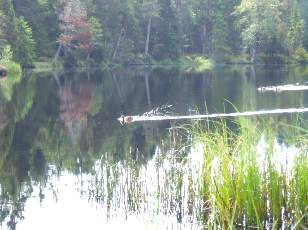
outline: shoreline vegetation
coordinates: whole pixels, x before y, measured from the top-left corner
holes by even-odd
[[[50,63],[55,63],[61,68],[70,68],[86,66],[127,66],[134,65],[157,66],[180,66],[191,71],[198,72],[212,68],[213,63],[222,64],[308,64],[308,2],[300,0],[285,1],[271,0],[248,0],[216,2],[195,0],[180,1],[168,0],[151,0],[138,2],[132,1],[106,0],[106,5],[94,1],[76,0],[63,1],[53,0],[38,1],[4,0],[0,2],[0,32],[1,36],[0,53],[5,52],[6,47],[11,47],[13,60],[25,68],[35,68],[39,71],[46,69],[50,70]],[[42,66],[42,61],[51,62],[46,65]],[[41,15],[39,22],[35,15]]]
[[[307,66],[307,63],[295,62],[278,63],[274,64],[258,63],[253,63],[239,59],[233,62],[218,62],[211,58],[207,58],[199,55],[195,55],[189,56],[186,55],[177,60],[166,59],[157,61],[153,61],[149,63],[132,63],[126,64],[105,62],[99,63],[88,61],[83,62],[79,62],[76,66],[67,68],[64,66],[64,62],[59,59],[56,65],[51,59],[49,60],[39,61],[34,62],[31,68],[34,72],[45,72],[52,71],[56,69],[84,68],[92,68],[92,67],[104,69],[109,69],[131,67],[135,66],[139,67],[162,68],[177,67],[185,72],[191,72],[200,73],[206,71],[211,70],[217,66],[226,65],[235,65],[233,66],[242,65],[266,65],[303,66]],[[30,68],[24,67],[26,69]]]
[[[8,62],[5,66],[7,67],[7,76],[14,75],[22,75],[22,67],[20,66],[21,65],[13,61]]]
[[[184,55],[177,59],[160,59],[162,60],[149,59],[145,60],[141,58],[138,59],[134,62],[124,63],[118,62],[106,61],[98,62],[92,59],[80,60],[77,61],[72,65],[67,66],[65,58],[59,58],[56,62],[52,59],[47,57],[40,58],[39,60],[34,62],[29,68],[36,72],[52,71],[55,69],[85,68],[90,68],[95,67],[103,69],[112,69],[136,66],[145,67],[156,68],[162,68],[177,67],[185,72],[191,72],[200,73],[206,71],[211,70],[217,66],[226,65],[282,65],[307,66],[308,62],[308,53],[305,58],[293,57],[289,58],[284,56],[285,61],[280,62],[276,63],[267,63],[259,59],[261,61],[252,62],[249,60],[247,55],[244,55],[230,58],[229,60],[217,60],[213,58],[204,56],[200,54],[193,54],[191,55]]]
[[[6,46],[3,50],[0,56],[0,68],[1,66],[6,69],[6,76],[3,77],[6,77],[11,75],[15,75],[21,76],[22,72],[22,68],[20,64],[14,61],[13,60],[13,53],[11,50],[10,46]]]
[[[204,163],[200,187],[200,192],[203,199],[203,223],[210,229],[215,228],[232,229],[236,228],[277,229],[283,228],[290,229],[305,229],[308,225],[308,134],[304,120],[298,119],[295,126],[277,123],[273,119],[264,120],[242,118],[234,120],[221,119],[216,121],[196,122],[187,131],[193,135],[196,143],[203,145]]]
[[[178,60],[174,60],[168,59],[157,61],[153,61],[146,63],[119,64],[115,63],[97,63],[89,61],[79,62],[77,66],[71,68],[78,68],[82,67],[86,68],[97,67],[103,69],[121,68],[133,66],[148,67],[152,68],[171,67],[177,67],[181,69],[186,72],[198,72],[196,73],[202,72],[213,69],[217,63],[212,59],[197,55],[191,56],[184,56]],[[35,72],[39,72],[52,71],[56,69],[65,69],[63,61],[62,63],[59,59],[57,63],[53,63],[52,60],[48,61],[47,59],[43,61],[38,61],[33,63],[33,68],[30,68]]]

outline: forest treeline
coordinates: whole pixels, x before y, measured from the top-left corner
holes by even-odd
[[[178,60],[182,57],[198,55],[213,59],[220,63],[306,63],[308,59],[308,1],[304,0],[0,0],[0,48],[3,59],[6,53],[12,53],[14,60],[25,66],[31,66],[34,61],[63,60],[66,65],[72,65],[85,60],[98,63],[140,64],[153,61]]]

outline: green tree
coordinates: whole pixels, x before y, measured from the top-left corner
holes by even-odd
[[[288,43],[290,52],[292,53],[302,46],[304,41],[305,25],[304,20],[299,18],[298,10],[295,10],[294,14],[291,20],[291,26],[288,33]]]
[[[26,51],[21,45],[22,39],[27,40],[26,46],[32,50],[31,40],[26,38],[33,37],[35,54],[39,57],[52,56],[56,53],[56,57],[63,56],[68,53],[75,60],[84,58],[84,51],[96,61],[108,60],[112,62],[127,63],[140,63],[142,58],[151,56],[156,59],[176,59],[183,55],[198,53],[215,59],[221,62],[229,61],[234,55],[241,55],[244,47],[246,53],[250,55],[251,62],[255,61],[256,57],[270,60],[278,55],[286,55],[293,53],[301,46],[308,48],[308,2],[304,0],[146,0],[71,0],[67,1],[59,0],[0,0],[0,49],[9,44],[14,52],[14,57],[24,63],[33,61],[34,53],[22,58]],[[25,33],[29,29],[21,29],[21,27],[31,28],[32,35]],[[20,21],[21,16],[26,24]],[[58,46],[57,40],[63,44]]]
[[[32,65],[33,62],[35,57],[35,51],[34,53],[35,43],[32,34],[32,29],[24,19],[25,18],[21,17],[18,19],[17,30],[16,51],[14,52],[15,58],[15,59],[23,65]]]
[[[199,41],[196,46],[201,48],[200,52],[204,55],[208,56],[212,54],[212,37],[213,33],[214,21],[215,12],[217,12],[215,9],[217,5],[217,3],[213,1],[209,0],[197,0],[195,4],[195,13],[197,18],[195,19],[197,20],[196,24],[197,32],[196,34],[199,35]]]
[[[260,48],[265,44],[270,43],[274,38],[278,36],[279,26],[282,22],[281,17],[281,13],[280,9],[281,5],[281,1],[277,0],[242,0],[239,6],[237,6],[235,12],[239,19],[239,24],[241,28],[242,34],[241,32],[244,47],[250,52],[251,62],[255,62],[256,55],[259,48]]]
[[[57,36],[59,32],[58,24],[58,17],[57,12],[59,8],[62,3],[57,0],[13,0],[15,12],[17,17],[23,16],[28,23],[28,24],[32,29],[33,34],[33,38],[36,44],[35,49],[37,56],[49,57],[54,55],[56,46],[55,41]]]
[[[301,15],[305,15],[306,13],[300,11],[299,4],[297,0],[293,0],[291,8],[291,13],[290,19],[291,17],[289,29],[287,37],[288,41],[288,48],[290,53],[292,54],[302,47],[304,43],[305,33],[305,22]]]
[[[159,22],[156,28],[157,34],[157,40],[153,48],[153,53],[154,58],[159,59],[175,59],[179,57],[180,53],[180,34],[179,25],[180,27],[178,16],[174,7],[171,0],[158,0],[159,10]]]
[[[2,27],[2,32],[3,32],[7,40],[12,46],[16,40],[17,32],[17,25],[14,8],[13,5],[12,0],[0,0],[0,9],[1,9],[3,14],[2,17],[2,22],[0,23],[4,23],[0,26]]]
[[[5,33],[6,31],[5,22],[6,24],[6,17],[2,11],[0,9],[0,50],[2,50],[8,43],[7,38]]]
[[[233,15],[234,7],[238,4],[239,0],[222,0],[215,3],[218,3],[214,7],[215,10],[212,17],[213,23],[212,40],[211,44],[212,50],[212,57],[217,60],[225,62],[231,61],[232,55],[240,55],[240,50],[239,41],[240,39],[239,32],[236,27],[236,17]]]
[[[5,45],[7,46],[4,46],[0,53],[0,65],[6,65],[11,61],[13,60],[13,53],[10,46],[9,45]]]
[[[90,17],[88,21],[90,28],[91,37],[91,41],[94,46],[100,46],[102,44],[103,34],[103,30],[102,26],[100,22],[97,18],[93,17]]]
[[[149,48],[151,36],[152,25],[152,21],[153,17],[157,17],[158,15],[158,5],[156,0],[152,0],[148,1],[144,1],[143,4],[143,12],[145,16],[145,18],[148,18],[147,28],[145,45],[144,54],[145,58],[147,59],[149,55]]]
[[[306,49],[308,49],[308,1],[304,0],[298,0],[298,7],[305,24],[305,31],[304,38],[304,42],[303,42]]]
[[[10,0],[0,0],[0,4],[2,11],[0,14],[0,20],[1,22],[0,29],[2,33],[1,37],[1,41],[2,45],[10,45],[12,48],[14,60],[18,61],[23,65],[31,65],[35,57],[34,52],[34,48],[35,44],[33,40],[32,32],[31,28],[28,24],[23,17],[16,18],[15,13],[13,2]]]

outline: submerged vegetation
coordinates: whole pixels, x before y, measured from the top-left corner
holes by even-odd
[[[202,143],[204,154],[204,163],[202,181],[200,188],[204,203],[203,210],[205,224],[210,228],[221,228],[225,229],[242,228],[274,229],[287,228],[302,229],[308,227],[308,132],[299,126],[288,126],[269,121],[257,122],[257,119],[240,119],[235,123],[227,120],[209,121],[204,125],[198,124],[193,127],[194,135],[198,143]],[[292,138],[284,140],[283,131],[287,129],[293,133]]]

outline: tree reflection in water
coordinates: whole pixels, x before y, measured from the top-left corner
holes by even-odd
[[[93,90],[92,83],[88,80],[80,80],[73,83],[66,81],[62,87],[60,87],[58,95],[60,99],[60,119],[64,124],[65,128],[69,135],[73,143],[76,144],[81,142],[81,135],[83,131],[87,129],[87,115],[89,112],[91,104],[93,97]]]
[[[71,184],[71,196],[75,198],[73,207],[66,207],[69,211],[63,215],[68,215],[84,200],[95,203],[104,211],[109,220],[120,215],[122,222],[131,215],[140,215],[151,220],[155,214],[174,217],[175,222],[182,222],[186,213],[187,185],[185,177],[186,163],[186,151],[177,151],[183,143],[175,130],[166,134],[169,123],[156,124],[144,124],[122,127],[115,119],[124,111],[136,112],[148,110],[147,92],[158,92],[162,85],[161,81],[149,78],[145,87],[144,81],[135,81],[135,73],[126,72],[112,75],[97,73],[93,80],[84,73],[65,73],[56,82],[52,75],[23,78],[20,87],[15,87],[12,94],[11,101],[0,104],[0,112],[3,113],[0,133],[1,137],[0,173],[1,203],[1,223],[8,224],[10,229],[16,229],[16,223],[26,216],[20,225],[32,219],[31,211],[27,211],[24,207],[36,201],[42,206],[38,214],[47,209],[46,204],[61,203],[66,181],[72,177],[76,183]],[[177,101],[176,90],[171,91],[165,90],[161,99],[169,97]],[[153,107],[162,102],[152,100]],[[80,195],[74,196],[74,191]],[[165,77],[171,74],[165,73]],[[152,99],[157,98],[153,94]]]
[[[66,204],[64,216],[68,218],[84,201],[94,213],[98,213],[110,222],[115,219],[122,223],[133,216],[146,223],[155,225],[189,227],[199,225],[202,214],[203,206],[198,193],[200,166],[202,159],[198,146],[189,147],[190,141],[185,139],[178,129],[168,129],[174,125],[167,122],[159,123],[143,123],[122,127],[116,119],[123,114],[142,114],[146,111],[168,103],[174,105],[182,113],[189,108],[204,108],[205,98],[210,112],[220,108],[225,97],[245,107],[281,107],[286,104],[296,108],[299,103],[305,105],[304,95],[300,94],[283,95],[275,100],[266,95],[252,101],[256,96],[251,93],[256,87],[256,81],[241,75],[242,71],[233,70],[230,74],[221,68],[217,73],[205,73],[194,76],[189,74],[181,76],[178,70],[155,70],[145,75],[143,71],[135,72],[125,71],[113,74],[99,72],[88,77],[86,73],[59,73],[59,81],[55,81],[52,74],[28,76],[11,84],[9,89],[0,90],[0,222],[4,228],[14,229],[29,221],[38,220],[34,218],[48,209],[47,204]],[[75,199],[68,205],[63,200],[67,181],[73,181],[69,186],[69,198]],[[37,212],[27,210],[34,203],[38,204]],[[47,215],[45,224],[56,221]],[[89,217],[85,215],[79,220],[87,223]],[[264,74],[264,79],[268,80],[268,74]],[[300,80],[304,77],[296,74]],[[286,81],[290,78],[286,75]]]

